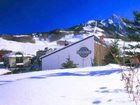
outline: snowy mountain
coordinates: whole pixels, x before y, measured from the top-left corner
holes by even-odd
[[[65,40],[73,42],[75,42],[91,35],[95,35],[96,36],[95,41],[99,41],[97,39],[101,36],[103,35],[107,37],[105,38],[112,37],[110,38],[115,38],[119,36],[121,36],[121,38],[127,39],[128,35],[139,36],[140,36],[140,26],[138,23],[126,21],[127,20],[123,18],[114,14],[110,17],[110,18],[102,20],[91,20],[85,23],[80,24],[66,29],[58,29],[47,32],[38,32],[32,33],[25,35],[1,35],[0,40],[0,50],[5,49],[11,50],[14,51],[24,51],[28,53],[33,54],[35,55],[36,51],[41,50],[42,50],[46,47],[55,48],[60,48],[63,46],[57,46],[57,41],[60,40]],[[32,50],[29,49],[33,48],[32,49]]]
[[[73,34],[75,35],[80,34],[93,34],[93,33],[95,30],[95,26],[103,30],[104,30],[103,34],[104,32],[107,36],[111,36],[114,37],[114,35],[119,34],[124,35],[122,36],[126,36],[133,33],[134,34],[139,34],[140,36],[140,33],[138,29],[140,29],[140,26],[136,24],[133,24],[136,22],[131,22],[126,19],[125,19],[122,17],[118,16],[115,14],[112,15],[112,16],[107,19],[99,20],[89,20],[88,22],[79,24],[69,28],[63,29],[57,29],[47,32],[36,32],[28,34],[29,35],[36,35],[40,38],[49,39],[51,41],[55,41],[61,38],[66,35]]]
[[[135,22],[130,22],[125,20],[128,20],[114,14],[112,16],[107,19],[99,20],[91,20],[85,23],[77,25],[73,27],[66,29],[67,31],[71,31],[75,34],[94,34],[96,31],[95,30],[100,31],[100,32],[101,33],[105,35],[107,36],[105,37],[114,37],[114,38],[119,35],[120,36],[127,37],[129,35],[140,35],[140,30],[139,32],[140,26],[140,25],[135,24]],[[97,27],[96,29],[94,28]],[[98,28],[99,30],[97,30]],[[100,30],[102,30],[101,32]]]
[[[126,29],[125,31],[126,24],[122,19],[122,18],[114,14],[108,19],[102,20],[100,22],[100,26],[104,28],[104,27],[109,29],[110,30],[115,32],[116,33],[126,34]]]

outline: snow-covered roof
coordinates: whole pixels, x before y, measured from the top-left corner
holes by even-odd
[[[21,54],[15,54],[18,52],[12,52],[7,54],[3,57],[33,57],[33,55],[23,53]]]

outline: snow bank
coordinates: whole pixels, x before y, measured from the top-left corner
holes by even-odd
[[[123,88],[123,84],[120,80],[120,66],[112,64],[109,64],[111,65],[95,67],[70,69],[56,70],[45,71],[35,72],[20,74],[8,75],[0,76],[0,105],[98,105],[96,104],[103,105],[135,105],[134,102],[133,102],[129,99],[127,94]]]
[[[10,71],[9,70],[4,68],[0,68],[0,75],[6,74],[12,72]]]

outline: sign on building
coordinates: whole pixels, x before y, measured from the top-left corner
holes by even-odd
[[[86,47],[81,47],[77,52],[82,58],[86,58],[90,53],[91,55],[91,50],[90,50]]]

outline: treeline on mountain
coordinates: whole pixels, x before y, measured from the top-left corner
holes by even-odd
[[[126,29],[128,32],[128,39],[131,41],[140,41],[140,12],[139,11],[135,11],[133,12],[134,18],[134,20],[133,21],[126,19],[122,18],[124,19],[122,20],[130,26],[126,27]]]
[[[70,32],[68,32],[62,29],[57,29],[47,32],[41,32],[35,33],[35,37],[36,35],[39,39],[40,40],[47,40],[51,42],[54,41],[58,40],[64,36],[68,34],[70,34]]]
[[[22,42],[27,43],[25,42],[35,43],[35,39],[34,41],[33,36],[29,35],[25,36],[21,36],[23,35],[16,37],[18,36],[7,35],[3,35],[2,38],[8,40],[20,42]]]

